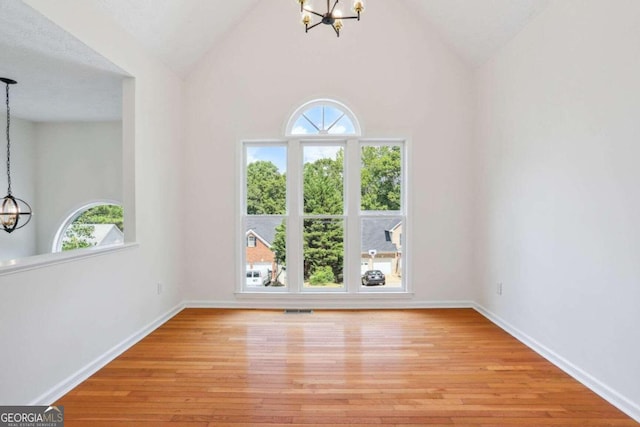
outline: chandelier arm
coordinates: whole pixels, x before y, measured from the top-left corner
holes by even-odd
[[[313,25],[306,28],[307,30],[307,31],[323,23],[322,22],[322,21],[319,22]]]
[[[361,18],[358,16],[347,16],[345,17],[340,17],[340,19],[355,19],[359,20]]]
[[[332,27],[336,33],[337,37],[341,36],[340,35],[339,29],[334,25],[336,24],[332,24]]]
[[[324,15],[321,14],[314,11],[310,9],[304,8],[304,11],[308,12],[317,16],[321,18],[324,18]]]
[[[332,16],[333,14],[335,9],[339,1],[340,0],[335,0],[335,2],[329,11],[329,6],[330,0],[327,0],[327,8],[329,12]]]

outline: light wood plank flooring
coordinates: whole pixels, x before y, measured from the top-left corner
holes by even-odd
[[[65,406],[66,426],[190,426],[194,427],[319,425],[472,426],[634,426],[638,424],[471,309],[352,311],[316,311],[312,314],[285,314],[281,311],[247,310],[186,309],[108,365],[56,403]]]

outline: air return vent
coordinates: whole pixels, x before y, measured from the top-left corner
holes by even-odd
[[[310,309],[285,309],[284,312],[284,314],[312,314],[314,310]]]

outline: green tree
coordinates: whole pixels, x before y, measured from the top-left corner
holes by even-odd
[[[124,231],[123,216],[123,210],[122,206],[116,205],[103,204],[91,208],[82,213],[79,217],[74,220],[73,224],[114,224],[122,231]]]
[[[303,182],[304,210],[306,214],[329,215],[339,215],[343,213],[343,158],[344,154],[341,149],[337,154],[336,159],[322,158],[313,162],[305,163],[303,171]],[[304,223],[303,243],[304,247],[304,278],[308,279],[315,269],[321,267],[329,267],[335,277],[341,280],[342,275],[344,251],[344,232],[341,220],[321,219],[306,219]],[[276,255],[277,262],[282,265],[286,265],[286,227],[284,221],[276,229],[276,233],[272,247]]]
[[[303,171],[303,182],[304,210],[306,214],[325,215],[342,215],[344,211],[343,179],[344,153],[341,148],[335,158],[322,158],[313,162],[305,163]],[[342,281],[344,254],[344,232],[342,220],[328,219],[306,219],[303,224],[304,278],[309,279],[312,273],[320,268],[329,267],[337,280]]]
[[[275,227],[276,232],[272,244],[272,249],[275,254],[276,261],[278,265],[286,266],[286,223],[284,219],[281,224]]]
[[[343,150],[339,149],[336,159],[324,158],[319,159],[314,162],[304,164],[303,177],[304,213],[309,214],[343,214]]]
[[[251,215],[279,215],[286,213],[286,174],[281,174],[276,165],[269,161],[257,161],[247,165],[247,213]]]
[[[85,248],[90,247],[96,244],[90,241],[94,238],[95,227],[92,225],[80,224],[74,222],[66,231],[62,246],[62,251],[66,251],[74,249]]]
[[[401,151],[399,146],[386,146],[363,146],[362,151],[361,192],[361,210],[400,210],[401,206]]]
[[[303,224],[304,230],[303,244],[304,256],[304,278],[308,279],[313,271],[319,268],[326,267],[330,267],[335,278],[340,282],[342,281],[343,272],[344,250],[344,231],[342,219],[305,219]]]

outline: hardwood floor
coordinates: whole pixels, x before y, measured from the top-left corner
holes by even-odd
[[[281,311],[247,310],[186,309],[57,402],[65,407],[65,426],[216,426],[349,425],[442,426],[455,425],[484,426],[634,426],[638,424],[471,309],[352,311],[316,311],[312,314],[285,314]]]

